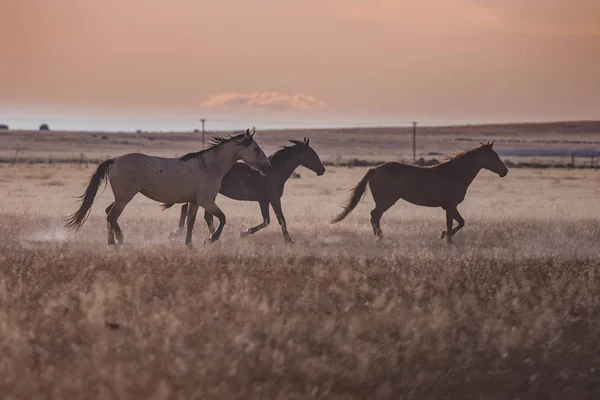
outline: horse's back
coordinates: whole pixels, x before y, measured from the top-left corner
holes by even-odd
[[[116,158],[109,173],[109,180],[114,189],[130,192],[140,192],[146,196],[157,201],[173,203],[192,201],[202,179],[202,174],[197,164],[191,160],[185,161],[173,158],[166,158],[151,156],[139,153],[130,153]]]
[[[397,198],[402,198],[411,203],[424,206],[439,206],[441,201],[438,196],[439,190],[443,184],[443,177],[434,168],[417,166],[396,162],[388,162],[375,168],[369,181],[370,187],[373,193],[374,197],[389,198],[395,202]]]
[[[417,175],[421,176],[423,174],[427,175],[432,172],[432,168],[418,166],[397,162],[389,162],[382,164],[375,168],[376,172],[380,174],[384,174],[392,176],[411,175]]]
[[[170,158],[154,156],[135,152],[137,153],[130,153],[119,156],[115,158],[115,163],[120,163],[126,165],[137,165],[145,163],[152,163],[163,162],[175,164],[178,164],[186,162],[176,158]]]
[[[140,153],[130,153],[115,158],[115,160],[111,169],[116,172],[126,172],[132,174],[147,175],[152,176],[159,175],[163,173],[167,173],[175,175],[181,175],[185,178],[185,171],[189,174],[197,172],[197,164],[190,161],[184,161],[173,158],[166,158],[147,155]]]

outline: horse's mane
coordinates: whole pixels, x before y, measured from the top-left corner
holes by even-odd
[[[288,141],[294,145],[288,146],[284,146],[278,150],[270,156],[269,155],[269,160],[272,165],[278,164],[288,159],[297,153],[301,151],[303,147],[306,143],[296,140],[292,139]]]
[[[458,159],[463,157],[477,152],[485,148],[492,148],[493,144],[493,142],[490,142],[486,143],[480,143],[480,146],[466,149],[452,156],[448,156],[446,161],[436,165],[441,165]]]
[[[197,157],[201,155],[206,152],[210,151],[226,143],[233,142],[240,145],[248,145],[253,140],[251,136],[247,136],[246,133],[241,133],[236,135],[228,134],[215,136],[211,139],[209,143],[209,147],[200,151],[186,154],[180,157],[179,160],[186,161]]]

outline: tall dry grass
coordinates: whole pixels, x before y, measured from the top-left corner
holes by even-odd
[[[76,208],[74,197],[80,193],[92,168],[0,167],[0,213],[4,227],[0,232],[0,392],[7,398],[364,398],[596,398],[600,388],[599,318],[600,240],[598,177],[593,171],[513,171],[504,179],[482,172],[460,209],[467,223],[451,248],[437,238],[445,223],[442,211],[399,204],[383,217],[384,241],[374,242],[367,217],[373,201],[368,196],[348,219],[336,226],[327,223],[365,169],[331,169],[320,179],[301,169],[302,178],[289,181],[283,204],[294,246],[285,245],[276,222],[250,238],[240,239],[237,232],[261,221],[257,204],[218,200],[229,219],[222,241],[209,247],[201,244],[207,232],[200,219],[196,225],[193,251],[166,238],[177,222],[177,211],[161,212],[156,203],[139,198],[133,201],[120,220],[128,243],[117,250],[107,249],[103,209],[112,200],[109,189],[97,199],[90,220],[77,235],[64,231],[61,220]]]

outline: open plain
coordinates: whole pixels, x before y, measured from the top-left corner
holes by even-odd
[[[185,247],[182,239],[168,239],[178,221],[178,207],[162,212],[157,203],[138,195],[127,207],[120,220],[127,244],[114,249],[107,247],[104,208],[113,200],[110,187],[97,197],[90,218],[77,234],[63,228],[64,218],[76,210],[78,199],[96,166],[86,158],[104,158],[138,150],[166,156],[185,153],[193,142],[111,134],[84,135],[85,144],[66,148],[56,143],[75,143],[83,137],[72,133],[29,133],[10,132],[1,137],[3,158],[27,155],[46,162],[37,164],[17,162],[0,163],[0,391],[4,398],[283,398],[454,398],[504,399],[509,398],[596,398],[600,390],[600,171],[565,169],[513,169],[502,179],[488,171],[480,172],[459,209],[467,222],[451,247],[438,238],[444,226],[443,210],[416,207],[401,201],[383,216],[384,240],[374,241],[368,214],[374,204],[369,192],[350,217],[336,225],[328,224],[367,169],[330,166],[322,178],[301,167],[298,177],[288,181],[282,203],[294,245],[285,245],[275,217],[267,228],[245,239],[238,232],[261,221],[258,204],[232,201],[219,195],[217,202],[229,219],[220,242],[203,246],[208,231],[201,217],[196,221],[193,250]],[[339,156],[379,160],[409,157],[410,148],[390,146],[388,135],[353,134],[330,145],[335,135],[321,137],[311,132],[311,143],[325,161]],[[511,145],[499,130],[495,134],[446,133],[447,142],[434,139],[420,154],[450,154],[482,138],[499,141],[500,149]],[[542,132],[528,142],[528,136],[515,135],[532,147],[536,140],[555,140],[554,147],[576,139],[583,148],[598,148],[597,126],[574,139],[558,130],[550,138]],[[268,154],[286,140],[308,132],[257,135]],[[79,163],[55,162],[81,153],[87,154]]]

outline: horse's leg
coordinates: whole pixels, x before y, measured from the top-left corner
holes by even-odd
[[[181,208],[180,213],[180,217],[179,221],[178,228],[169,234],[169,238],[172,239],[178,237],[183,234],[184,231],[187,214],[188,208],[188,203],[184,203]]]
[[[447,227],[446,232],[446,239],[448,244],[451,244],[452,242],[453,229],[452,229],[454,218],[454,210],[453,208],[450,208],[446,209],[446,223]]]
[[[192,247],[192,233],[194,226],[198,209],[200,207],[196,204],[192,203],[188,203],[187,216],[187,230],[185,240],[185,245]]]
[[[453,212],[453,219],[457,221],[458,225],[452,229],[452,236],[454,235],[461,229],[465,226],[465,221],[456,208],[454,208],[450,210],[454,211]],[[443,238],[447,236],[447,231],[442,231],[440,238]]]
[[[380,203],[377,203],[375,208],[371,212],[371,221],[374,233],[375,236],[379,239],[381,239],[383,235],[380,223],[381,218],[384,213],[395,204],[395,201],[385,201]]]
[[[293,241],[288,233],[285,218],[282,211],[281,202],[280,198],[277,198],[271,202],[274,211],[277,217],[278,221],[281,226],[282,231],[284,238],[287,243],[293,243]]]
[[[224,214],[216,204],[213,199],[202,204],[202,207],[209,213],[216,217],[219,221],[219,225],[215,231],[209,237],[208,241],[212,243],[219,239],[225,224],[226,224],[226,219]]]
[[[115,201],[109,211],[107,216],[108,234],[108,245],[115,245],[115,236],[116,234],[116,239],[120,244],[124,244],[124,237],[121,229],[117,221],[119,217],[123,211],[125,207],[131,200],[134,197],[135,193],[128,196],[115,197]]]
[[[456,220],[458,222],[458,226],[454,227],[452,233],[452,235],[455,235],[458,231],[464,227],[465,223],[464,219],[460,214],[456,208],[455,207],[454,220]]]
[[[212,214],[205,210],[204,215],[204,219],[206,222],[208,227],[211,234],[215,231],[214,224],[214,219]]]
[[[111,240],[113,245],[114,243],[114,236],[115,232],[117,233],[117,237],[120,237],[120,242],[122,241],[123,237],[121,229],[118,223],[119,222],[114,222],[114,224],[110,222],[107,222],[109,233],[108,232],[109,238],[109,244],[111,244]],[[107,216],[115,205],[115,202],[112,202],[105,210],[105,212]]]
[[[188,211],[188,203],[186,203],[182,205],[180,213],[180,217],[177,234],[179,234],[183,233],[183,232]]]
[[[115,234],[114,230],[113,225],[109,219],[108,216],[113,208],[115,203],[113,201],[105,210],[105,212],[107,216],[107,227],[108,241],[108,245],[113,245],[115,244],[115,240],[114,235]]]
[[[260,201],[259,203],[261,212],[263,219],[263,223],[258,225],[254,227],[249,228],[246,230],[241,232],[240,235],[241,237],[245,237],[258,231],[268,226],[270,222],[269,207],[269,201]]]

